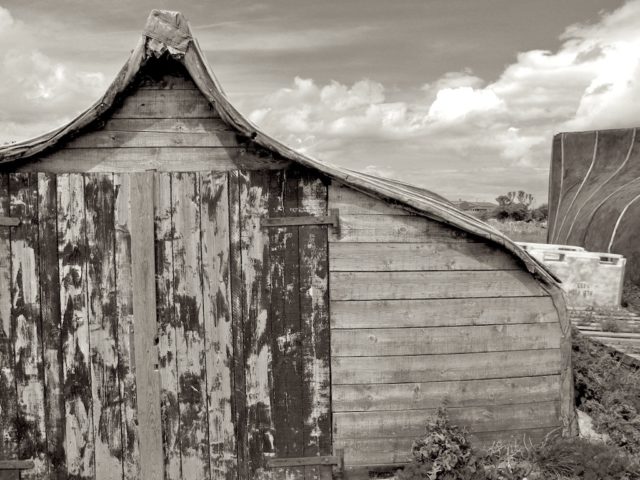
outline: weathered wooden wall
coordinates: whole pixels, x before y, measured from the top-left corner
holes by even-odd
[[[332,389],[334,448],[344,448],[347,468],[356,471],[358,466],[400,463],[408,459],[413,439],[424,431],[425,417],[445,403],[453,420],[469,427],[475,439],[484,442],[526,434],[536,440],[560,424],[560,330],[557,311],[546,291],[507,253],[458,230],[418,216],[334,183],[329,189],[329,207],[340,210],[340,231],[330,235],[330,262]]]

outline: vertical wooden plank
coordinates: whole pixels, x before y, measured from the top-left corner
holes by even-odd
[[[18,414],[16,427],[18,434],[18,456],[22,459],[34,459],[34,468],[23,473],[23,478],[45,478],[48,474],[44,405],[44,375],[42,359],[42,329],[39,293],[39,265],[37,213],[38,203],[37,174],[10,174],[9,181],[10,203],[10,216],[21,219],[21,224],[11,230],[11,242],[12,302],[11,306],[12,336],[15,359],[16,390],[18,402]]]
[[[88,251],[87,274],[88,306],[88,318],[90,333],[91,366],[96,480],[116,480],[122,478],[122,426],[120,389],[118,373],[118,317],[116,297],[115,258],[114,189],[112,174],[85,174],[85,189],[84,193],[86,233]]]
[[[238,170],[229,171],[228,178],[229,220],[229,253],[231,296],[231,314],[233,345],[233,384],[232,413],[235,420],[235,434],[237,450],[237,458],[238,478],[242,480],[249,478],[248,467],[248,441],[246,395],[244,340],[243,287],[243,277],[241,237],[240,196],[240,175]]]
[[[270,399],[271,371],[271,340],[268,325],[268,304],[269,298],[266,292],[269,269],[268,262],[268,237],[260,228],[260,219],[266,216],[268,212],[269,182],[270,171],[241,171],[239,176],[240,184],[240,209],[243,286],[244,344],[248,437],[249,455],[247,459],[249,471],[249,478],[269,478],[271,471],[265,468],[265,456],[270,456],[275,454],[274,435]]]
[[[66,478],[64,437],[64,401],[62,388],[63,382],[63,352],[61,339],[60,306],[60,283],[58,259],[57,230],[57,182],[55,174],[38,173],[39,206],[38,210],[40,277],[40,297],[43,339],[44,382],[45,390],[45,422],[47,435],[47,448],[50,464],[50,478],[55,480]]]
[[[11,264],[10,231],[8,227],[0,228],[0,458],[14,459],[17,455],[17,444],[15,427],[17,418],[17,399],[15,379],[15,369],[11,329]],[[0,174],[0,215],[9,216],[10,207],[9,190],[9,174]]]
[[[58,247],[59,259],[61,319],[63,350],[63,370],[65,413],[65,451],[67,472],[69,476],[79,479],[92,479],[95,475],[91,388],[91,377],[89,363],[89,333],[86,302],[87,296],[85,275],[87,258],[87,249],[85,241],[84,183],[82,174],[63,174],[58,176],[57,191],[58,217]]]
[[[273,374],[272,400],[274,424],[276,435],[275,444],[277,457],[303,457],[302,370],[300,292],[298,227],[293,227],[271,228],[267,230],[269,236],[270,274],[271,291],[269,319],[272,338]],[[297,175],[288,175],[286,171],[271,175],[268,216],[273,217],[298,215],[298,205],[299,179]],[[276,469],[275,473],[286,478],[304,478],[304,467],[289,467],[281,469]]]
[[[332,446],[331,437],[330,346],[329,300],[328,291],[328,234],[326,226],[305,226],[300,228],[299,254],[300,276],[300,306],[302,321],[303,383],[304,456],[330,455]],[[319,178],[313,173],[303,176],[300,183],[300,211],[310,215],[318,216],[327,214],[327,185]],[[324,478],[330,470],[318,466],[305,468],[305,478]]]
[[[183,478],[198,480],[209,477],[209,454],[207,434],[206,379],[204,344],[204,319],[202,307],[202,299],[199,184],[195,173],[174,173],[172,179],[173,226],[174,301],[177,319],[176,336],[177,366],[179,382],[178,396],[180,411],[180,425],[181,461]]]
[[[131,184],[130,175],[124,174],[114,174],[114,214],[115,232],[116,302],[118,315],[117,350],[118,356],[122,427],[122,450],[123,476],[125,480],[132,480],[140,478],[140,465],[139,432],[137,406],[136,375],[134,351],[134,327],[131,240]],[[141,220],[137,215],[133,220]]]
[[[234,480],[237,475],[237,456],[232,407],[233,371],[233,356],[234,352],[232,322],[230,270],[229,205],[227,174],[202,173],[200,177],[201,207],[202,275],[203,289],[203,310],[205,330],[205,353],[207,380],[207,392],[210,469],[212,479]]]
[[[171,191],[171,175],[165,172],[155,175],[154,191],[155,245],[158,339],[158,364],[160,379],[161,418],[165,479],[176,480],[181,478],[180,464],[179,421],[178,388],[178,374],[176,360],[176,318],[173,304],[174,292],[173,259],[173,241]]]
[[[157,370],[158,355],[154,337],[157,332],[155,275],[153,251],[154,228],[153,193],[154,186],[153,173],[131,174],[130,205],[130,214],[133,297],[134,333],[133,345],[136,386],[136,397],[140,407],[138,411],[140,466],[140,479],[163,479],[163,458],[161,426],[160,387]]]

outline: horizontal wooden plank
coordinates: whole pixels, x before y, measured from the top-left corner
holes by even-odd
[[[218,116],[213,107],[198,90],[166,90],[138,90],[132,95],[125,98],[122,103],[112,114],[113,118],[209,118]]]
[[[231,147],[238,147],[235,133],[230,131],[211,133],[171,132],[159,132],[120,130],[99,130],[81,135],[64,146],[69,149],[80,148],[105,148],[109,149],[128,147],[218,147],[224,146]]]
[[[451,407],[515,404],[558,400],[560,389],[560,375],[546,375],[533,377],[439,382],[360,385],[333,385],[332,390],[333,412],[431,409],[446,405]]]
[[[331,329],[342,328],[426,327],[437,327],[441,326],[540,323],[558,322],[558,315],[550,297],[508,297],[502,298],[429,299],[425,300],[380,300],[358,301],[331,301]]]
[[[289,162],[260,157],[248,152],[243,148],[209,147],[192,147],[170,148],[146,147],[142,148],[94,149],[63,149],[40,157],[36,160],[21,165],[16,170],[23,171],[33,171],[57,173],[102,172],[134,172],[157,171],[161,172],[178,171],[186,172],[195,171],[227,171],[239,169],[251,170],[258,169],[280,169],[286,167]]]
[[[512,405],[461,407],[447,408],[448,415],[452,423],[461,426],[468,428],[470,432],[498,431],[547,427],[555,427],[559,425],[559,401],[554,401]],[[427,419],[435,413],[437,409],[426,409],[422,410],[355,412],[338,412],[333,414],[333,429],[335,438],[345,439],[418,436],[424,433]]]
[[[555,375],[560,373],[560,349],[535,350],[482,353],[404,356],[360,357],[332,357],[332,384],[365,384],[421,382],[523,377],[545,375]]]
[[[329,242],[389,242],[402,243],[451,242],[469,241],[472,237],[461,230],[449,227],[441,223],[418,216],[390,215],[355,215],[345,214],[340,210],[340,229],[335,232],[330,232]]]
[[[421,355],[455,353],[473,353],[498,351],[560,348],[561,331],[558,323],[531,324],[413,328],[357,329],[339,329],[332,332],[331,352],[333,356],[347,357],[368,356],[374,351],[376,356]]]
[[[340,457],[334,456],[310,456],[306,457],[278,458],[267,458],[267,466],[271,468],[293,467],[298,466],[332,465],[339,465],[341,461]]]
[[[460,298],[531,296],[547,296],[548,294],[528,272],[521,270],[510,270],[508,271],[455,271],[401,272],[332,272],[330,276],[331,296],[332,300],[374,300],[397,299]]]
[[[429,243],[341,243],[331,243],[330,252],[330,270],[335,271],[396,271],[400,270],[411,271],[446,270],[496,270],[517,269],[521,268],[513,256],[495,247],[483,242]]]
[[[335,208],[339,209],[341,213],[350,215],[357,214],[379,214],[402,215],[411,215],[412,213],[405,209],[383,200],[365,194],[343,185],[332,183],[329,187],[328,196],[329,208]]]
[[[126,118],[109,118],[102,127],[102,130],[107,131],[147,132],[158,133],[208,133],[213,134],[235,132],[235,130],[219,118],[199,118],[195,119],[187,118],[176,119],[158,118],[138,118],[134,119]]]
[[[0,470],[26,470],[34,468],[34,462],[31,460],[0,460]]]
[[[345,457],[346,478],[350,478],[350,466],[364,465],[371,466],[402,464],[411,460],[411,450],[413,442],[416,438],[412,436],[406,437],[386,438],[350,439],[335,438],[334,448],[344,449]],[[473,433],[468,436],[473,445],[478,447],[487,446],[498,440],[509,442],[515,441],[521,442],[525,439],[534,443],[541,441],[554,428],[540,428]]]

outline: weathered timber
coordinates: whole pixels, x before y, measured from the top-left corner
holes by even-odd
[[[275,452],[273,423],[270,398],[272,380],[270,339],[268,324],[268,297],[265,293],[269,272],[268,257],[268,238],[260,227],[260,219],[268,214],[269,184],[269,173],[242,171],[239,176],[240,196],[240,210],[243,283],[243,315],[245,370],[249,454],[247,459],[250,478],[268,477],[269,471],[265,469],[265,455],[271,455]]]
[[[141,383],[145,381],[143,372],[136,372],[134,353],[135,349],[135,328],[133,300],[132,243],[132,214],[131,209],[137,207],[131,203],[131,176],[126,174],[114,174],[113,182],[115,191],[114,208],[115,238],[116,303],[118,323],[117,328],[117,351],[119,370],[119,384],[121,403],[122,433],[122,459],[124,480],[134,480],[140,477],[140,449],[139,445],[140,433],[138,417],[138,408],[136,376]],[[143,415],[148,414],[149,399],[146,400]],[[133,216],[133,221],[143,221],[144,217]],[[154,442],[147,434],[145,441]],[[148,318],[145,313],[140,324]],[[146,200],[146,208],[151,208]],[[137,227],[144,227],[143,223]],[[155,404],[159,399],[155,397]]]
[[[174,173],[172,177],[171,197],[172,203],[173,259],[174,307],[176,311],[176,356],[178,376],[178,395],[180,422],[179,432],[182,476],[196,480],[209,478],[209,447],[207,437],[207,398],[205,360],[205,340],[201,275],[200,200],[199,183],[194,173]]]
[[[235,131],[227,124],[220,119],[215,118],[205,119],[192,119],[184,118],[178,119],[156,118],[133,119],[119,118],[109,118],[100,129],[104,132],[115,133],[124,132],[122,133],[168,134],[169,138],[173,134],[187,134],[191,135],[202,134],[201,136],[218,136],[222,139],[231,134],[236,137]],[[66,144],[67,148],[73,143],[78,146],[84,136],[80,136]],[[232,144],[221,143],[221,145],[230,146],[237,146],[237,141]],[[87,146],[95,146],[88,143]],[[188,146],[188,144],[184,144],[181,146]]]
[[[12,309],[11,286],[11,256],[10,233],[8,227],[0,227],[0,413],[0,459],[11,459],[16,458],[17,454],[16,424],[17,420],[17,403],[14,350],[12,340],[12,322],[11,313]],[[0,215],[8,216],[10,212],[9,181],[9,175],[0,173]]]
[[[333,182],[328,189],[328,209],[338,209],[342,214],[351,215],[369,214],[404,215],[411,215],[412,213],[402,207],[392,204],[377,197],[365,194],[344,185]]]
[[[12,342],[14,346],[16,390],[18,405],[16,429],[18,434],[18,457],[22,459],[34,459],[34,468],[23,474],[24,478],[40,478],[47,475],[49,469],[46,444],[45,413],[43,380],[44,374],[42,359],[42,330],[39,283],[38,214],[38,183],[36,174],[10,174],[9,179],[10,205],[10,213],[12,217],[24,219],[20,226],[13,228],[11,232],[11,308]]]
[[[157,307],[158,349],[158,367],[160,379],[161,423],[165,476],[167,480],[181,480],[179,427],[180,417],[178,394],[178,375],[176,359],[177,329],[178,322],[174,308],[173,241],[174,234],[172,225],[173,207],[171,201],[172,180],[170,173],[155,174],[154,186],[155,248],[155,260]]]
[[[401,300],[331,301],[331,321],[333,329],[350,328],[436,327],[474,325],[495,325],[541,323],[557,323],[557,312],[550,297],[506,297],[504,298],[473,298],[451,299]]]
[[[512,405],[456,407],[447,408],[447,413],[453,423],[469,429],[473,432],[494,431],[499,431],[559,426],[559,409],[558,400],[553,401]],[[404,411],[337,412],[333,414],[334,421],[334,434],[339,439],[355,438],[396,437],[419,436],[424,433],[427,418],[435,413],[434,409]]]
[[[67,474],[79,479],[91,479],[95,478],[91,375],[90,368],[89,328],[87,313],[87,292],[86,273],[88,258],[88,252],[86,241],[84,206],[84,183],[82,175],[73,174],[58,175],[57,188],[58,220],[57,224],[58,240],[59,273],[60,277],[61,333],[63,345],[63,371],[65,410],[65,450]]]
[[[234,366],[233,362],[234,350],[233,340],[231,296],[229,222],[230,211],[227,174],[206,173],[199,177],[200,189],[203,308],[204,319],[206,375],[208,415],[208,435],[211,477],[227,480],[235,479],[237,475],[237,449],[235,436],[232,399]]]
[[[236,135],[232,132],[220,132],[216,135],[205,133],[159,132],[142,132],[112,129],[112,130],[101,130],[89,133],[77,138],[64,147],[68,149],[89,148],[104,149],[158,147],[170,147],[174,148],[191,147],[237,147]]]
[[[93,421],[94,429],[96,479],[114,480],[122,478],[122,418],[120,390],[120,382],[118,372],[118,316],[116,300],[114,198],[113,176],[109,174],[86,174],[85,178],[84,199],[87,248],[90,253],[87,264],[88,307],[87,311],[90,334],[90,353]]]
[[[330,276],[331,296],[332,300],[370,300],[448,298],[547,296],[546,292],[527,272],[520,270],[499,271],[451,271],[429,272],[332,272]]]
[[[238,479],[248,478],[248,463],[247,459],[249,455],[248,438],[246,396],[244,333],[243,271],[242,264],[241,226],[240,181],[239,170],[228,172],[229,229],[229,257],[231,297],[231,316],[233,343],[233,377],[232,414],[235,421],[235,434],[237,449],[237,457]]]
[[[112,114],[112,118],[212,118],[218,116],[213,106],[204,100],[199,90],[148,90],[142,89],[125,98],[122,104],[118,106]]]
[[[333,412],[364,411],[409,410],[437,408],[445,404],[449,407],[514,404],[553,401],[557,399],[560,386],[560,375],[545,375],[539,376],[515,378],[455,381],[407,383],[347,385],[332,385]]]
[[[300,266],[303,367],[304,371],[303,382],[304,452],[304,456],[320,456],[332,454],[330,362],[330,336],[328,274],[328,226],[314,225],[301,227],[299,232]],[[327,185],[321,178],[304,171],[300,183],[299,210],[313,216],[320,217],[327,215]],[[331,478],[331,469],[321,466],[305,466],[305,479]],[[331,215],[335,217],[333,226],[337,227],[338,211],[332,211]]]
[[[514,270],[522,268],[511,255],[497,248],[483,242],[459,242],[454,243],[334,243],[331,248],[330,255],[330,267],[332,271],[419,271],[442,270]]]
[[[395,215],[361,215],[343,214],[341,210],[339,218],[340,229],[336,231],[330,231],[329,242],[354,242],[359,243],[364,242],[369,243],[374,242],[397,243],[422,243],[469,242],[469,235],[460,230],[452,228],[440,223],[417,216]]]
[[[420,328],[345,329],[335,330],[332,335],[331,354],[337,356],[370,356],[373,350],[379,356],[473,353],[514,350],[550,349],[560,348],[561,329],[557,323],[539,323],[533,324],[440,327]]]
[[[45,401],[45,422],[50,479],[66,479],[65,456],[65,417],[63,390],[63,355],[61,331],[60,284],[57,237],[57,180],[54,174],[39,173],[38,178],[39,203],[38,208],[40,292],[40,300],[42,327]]]
[[[320,456],[332,454],[331,434],[330,345],[329,299],[328,278],[328,226],[315,225],[300,227],[299,235],[301,299],[300,299],[302,322],[303,384],[304,450],[304,456]],[[322,216],[327,214],[327,187],[322,179],[304,172],[300,183],[299,210],[313,216]],[[305,478],[313,478],[327,470],[317,467],[305,467]]]
[[[280,457],[300,457],[304,455],[303,432],[303,363],[300,300],[300,289],[299,250],[298,245],[299,229],[295,226],[283,226],[269,229],[266,233],[269,237],[269,249],[270,283],[271,291],[269,317],[271,336],[273,383],[271,395],[273,418],[276,435],[275,442],[275,456]],[[299,177],[286,171],[281,174],[271,176],[269,188],[269,216],[284,216],[298,211]],[[274,475],[302,479],[304,475],[304,468],[292,464],[280,471],[276,470]]]
[[[99,148],[63,149],[41,156],[37,160],[17,167],[16,171],[31,171],[56,173],[81,172],[127,173],[153,171],[163,172],[174,171],[227,171],[241,168],[249,170],[257,169],[281,169],[287,166],[289,162],[267,157],[261,157],[241,147],[182,147],[178,149],[170,147],[124,147],[113,149]]]
[[[154,209],[151,201],[154,197],[154,174],[131,174],[130,179],[130,223],[133,295],[132,306],[134,325],[133,351],[135,352],[135,379],[136,385],[138,440],[134,432],[129,433],[130,454],[134,453],[136,448],[131,446],[131,442],[138,441],[140,478],[166,478],[163,471],[163,441],[161,429],[164,425],[161,419],[160,392],[160,381],[157,370],[158,350],[156,346],[157,324],[156,286],[154,283],[155,273],[153,252],[151,248],[154,237]],[[164,459],[174,451],[166,450]],[[130,474],[135,473],[135,465],[129,469]],[[173,467],[174,463],[168,462]]]
[[[353,357],[332,357],[332,384],[365,384],[443,381],[521,377],[543,375],[554,375],[560,373],[560,349],[555,349],[541,350],[511,351],[500,352],[419,356]]]

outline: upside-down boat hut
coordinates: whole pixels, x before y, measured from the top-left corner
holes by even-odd
[[[548,237],[549,243],[558,243],[585,247],[588,251],[622,254],[627,260],[625,277],[636,284],[640,284],[640,244],[637,239],[640,231],[640,140],[636,128],[557,133],[553,140],[549,187],[549,222]]]
[[[103,97],[69,124],[44,136],[0,149],[0,461],[17,468],[33,462],[24,479],[183,479],[330,478],[333,470],[353,479],[377,467],[397,467],[409,458],[412,439],[423,432],[426,416],[445,403],[454,422],[467,426],[477,443],[515,437],[539,438],[555,428],[574,433],[569,329],[562,296],[553,277],[507,238],[485,224],[453,208],[445,199],[415,187],[333,166],[303,155],[262,133],[234,108],[215,79],[182,14],[153,10],[137,47]]]

